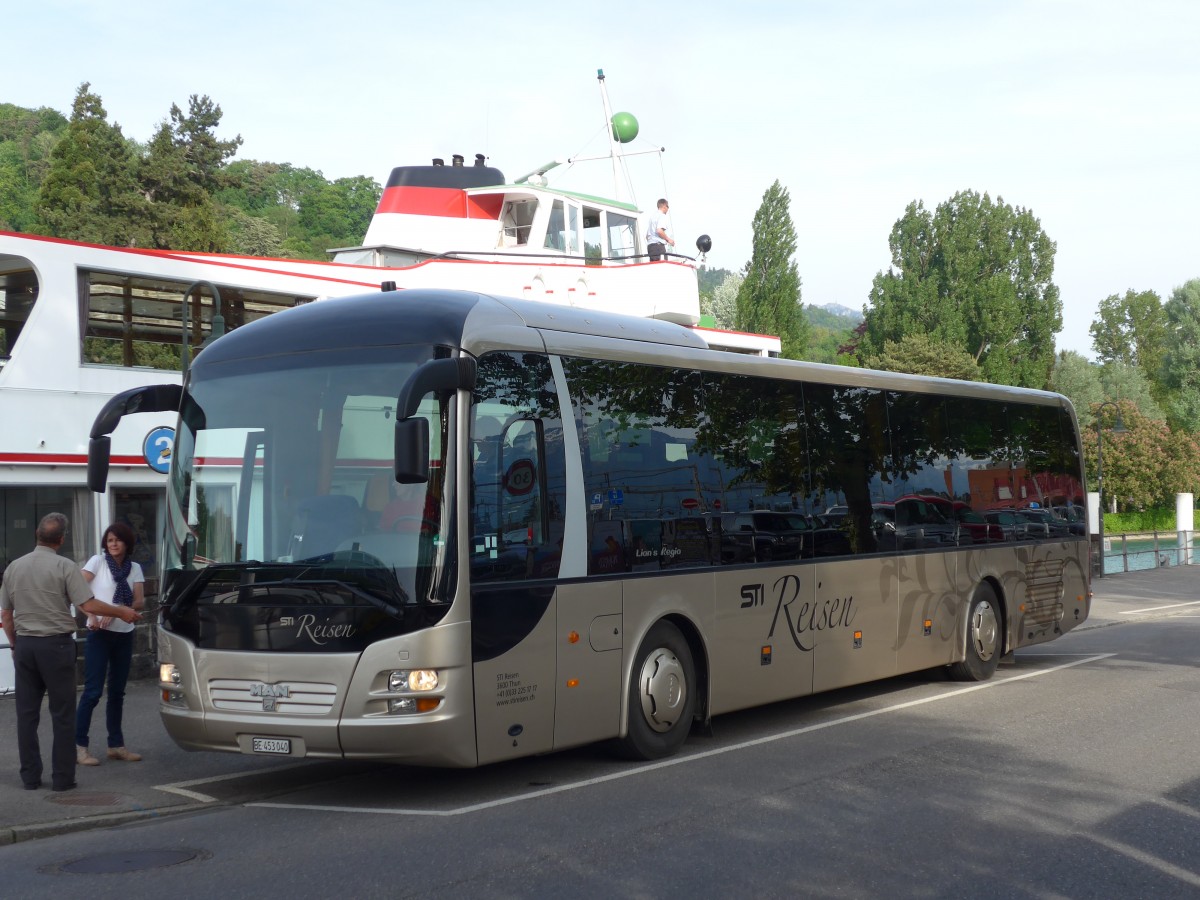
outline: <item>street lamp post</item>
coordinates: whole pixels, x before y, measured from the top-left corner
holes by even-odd
[[[199,347],[197,352],[224,333],[224,320],[221,310],[221,299],[217,286],[206,280],[197,280],[190,285],[183,294],[181,355],[182,373],[185,378],[190,364],[189,351],[189,331],[190,327],[189,306],[189,299],[194,290],[207,285],[213,297],[213,311],[209,338]]]
[[[1120,407],[1113,401],[1104,401],[1098,406],[1096,416],[1097,442],[1097,490],[1099,498],[1098,509],[1099,564],[1098,577],[1103,577],[1105,573],[1104,513],[1102,435],[1104,430],[1101,415],[1105,407],[1112,407],[1115,411],[1115,421],[1112,429],[1113,433],[1117,434],[1126,432],[1121,413]]]

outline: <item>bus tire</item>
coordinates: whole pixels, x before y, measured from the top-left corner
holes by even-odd
[[[984,681],[990,679],[996,670],[1000,658],[1003,652],[1003,623],[995,590],[985,583],[979,585],[974,594],[970,605],[967,626],[965,656],[963,661],[949,665],[950,678],[959,681]]]
[[[627,735],[618,741],[618,752],[626,758],[648,760],[663,758],[674,754],[682,745],[690,732],[696,701],[696,684],[695,669],[690,647],[678,628],[666,621],[659,621],[648,632],[636,655],[630,681]]]

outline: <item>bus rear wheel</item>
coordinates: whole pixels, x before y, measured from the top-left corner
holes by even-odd
[[[633,667],[629,695],[629,725],[627,735],[617,743],[619,752],[627,758],[648,760],[663,758],[674,754],[686,740],[691,727],[695,706],[695,669],[690,647],[678,628],[668,622],[660,621],[651,628],[639,648]]]
[[[982,583],[975,592],[970,605],[967,627],[965,660],[950,665],[949,672],[952,679],[959,681],[985,681],[992,677],[997,667],[1003,648],[1002,621],[997,597],[992,587]]]

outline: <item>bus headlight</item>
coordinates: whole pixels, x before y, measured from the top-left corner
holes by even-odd
[[[163,703],[176,707],[186,707],[186,701],[181,686],[182,679],[181,674],[177,667],[170,663],[160,663],[160,675],[161,698]]]
[[[430,669],[416,669],[414,670],[398,670],[390,672],[388,676],[388,690],[392,692],[408,691],[421,692],[435,691],[439,684],[438,671]]]

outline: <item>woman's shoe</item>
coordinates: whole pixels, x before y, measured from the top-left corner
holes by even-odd
[[[96,766],[100,765],[100,761],[96,758],[90,755],[88,748],[85,746],[77,746],[77,765],[90,766]]]
[[[135,752],[130,751],[123,747],[108,748],[107,755],[109,759],[134,762],[142,760],[142,756]]]

